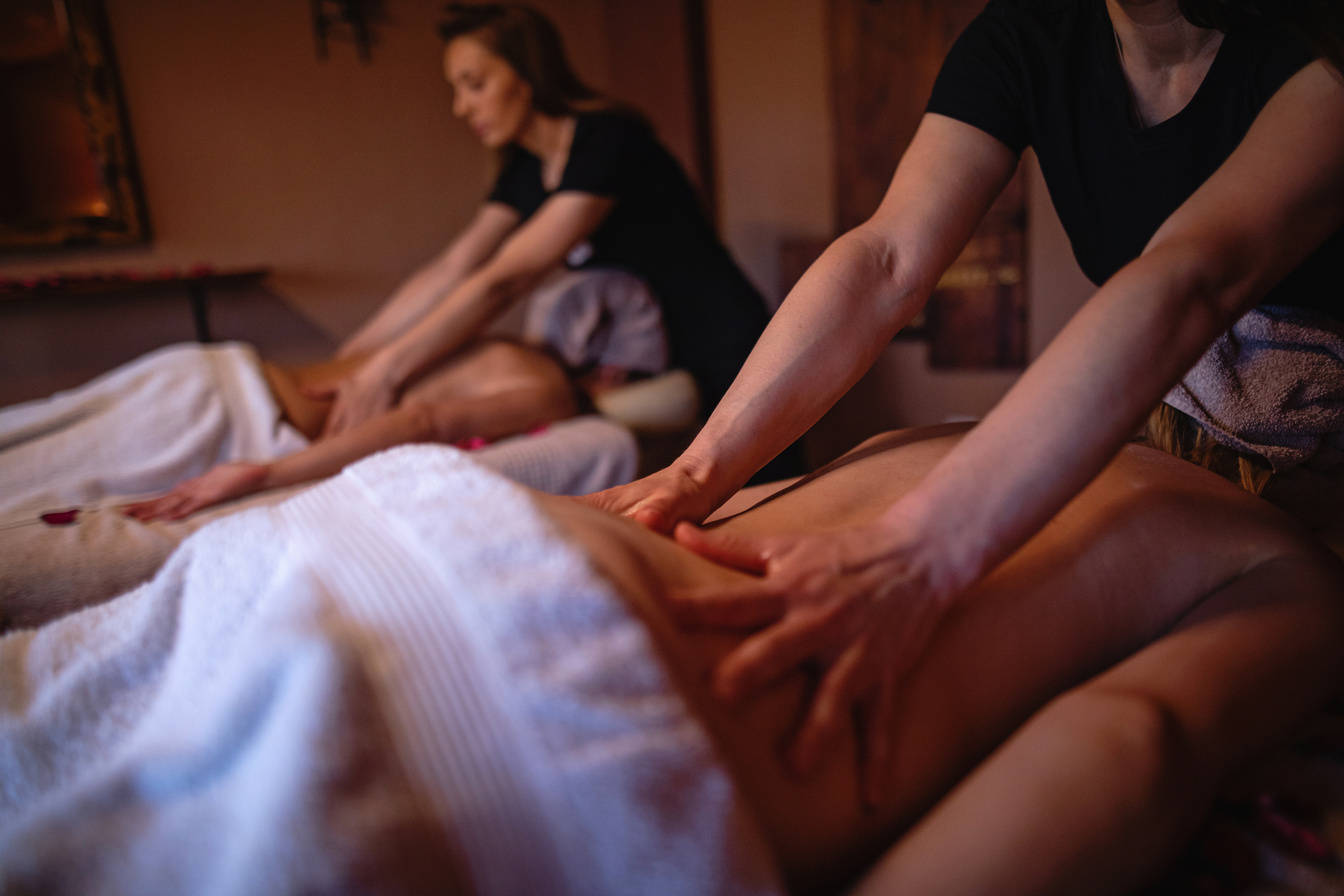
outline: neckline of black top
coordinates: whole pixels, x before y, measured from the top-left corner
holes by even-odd
[[[1192,128],[1197,128],[1211,97],[1218,95],[1221,82],[1229,76],[1229,66],[1237,51],[1235,38],[1225,34],[1210,66],[1199,86],[1185,106],[1169,118],[1151,125],[1143,126],[1130,120],[1131,92],[1116,50],[1116,33],[1104,0],[1095,0],[1096,5],[1094,19],[1096,60],[1102,79],[1131,140],[1139,147],[1155,147],[1171,140],[1182,139]]]

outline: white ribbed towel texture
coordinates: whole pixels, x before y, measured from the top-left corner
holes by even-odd
[[[670,686],[645,632],[581,557],[538,516],[524,492],[451,448],[412,445],[376,456],[274,508],[257,508],[222,519],[191,536],[152,582],[116,600],[0,641],[0,889],[54,893],[465,892],[483,894],[760,894],[780,892],[758,836],[704,735]]]

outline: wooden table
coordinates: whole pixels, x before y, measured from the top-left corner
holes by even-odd
[[[260,283],[269,273],[269,269],[262,267],[219,270],[205,266],[197,266],[185,271],[167,270],[156,272],[118,271],[105,274],[94,273],[60,274],[47,277],[0,279],[0,302],[12,299],[54,298],[129,295],[176,291],[183,291],[189,299],[197,339],[201,342],[212,342],[209,320],[208,292],[211,288],[244,286]]]

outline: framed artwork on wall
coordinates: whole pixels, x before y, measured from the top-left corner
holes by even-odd
[[[959,34],[985,5],[985,0],[827,0],[837,186],[837,233],[845,232],[866,220],[876,209],[921,119],[942,60]],[[941,280],[922,318],[902,336],[923,338],[930,343],[930,366],[942,369],[1010,369],[1025,366],[1026,280],[1026,205],[1020,170],[999,198],[966,249]]]
[[[148,241],[149,229],[102,0],[8,0],[0,5],[0,251],[135,244]]]

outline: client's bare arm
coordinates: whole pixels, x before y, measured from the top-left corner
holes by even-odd
[[[333,437],[322,439],[306,449],[269,463],[228,463],[216,467],[201,476],[179,484],[170,494],[122,508],[126,515],[145,522],[159,519],[176,520],[215,505],[267,490],[303,483],[334,475],[350,463],[384,449],[403,444],[428,442],[451,443],[475,436],[490,439],[511,435],[573,414],[572,400],[559,399],[543,386],[524,386],[481,397],[450,400],[437,404],[408,403]]]
[[[504,342],[482,343],[435,375],[419,383],[398,407],[337,435],[319,439],[308,448],[270,463],[231,463],[218,466],[203,475],[179,484],[170,494],[122,508],[125,514],[140,520],[179,519],[203,509],[263,491],[298,484],[334,475],[349,463],[392,446],[421,442],[453,443],[471,437],[495,439],[523,432],[536,426],[573,415],[578,409],[565,373],[550,359],[534,350]]]
[[[1288,735],[1341,684],[1344,619],[1340,571],[1328,561],[1284,544],[1286,550],[1214,591],[1172,632],[1099,677],[1049,703],[890,850],[853,896],[872,896],[896,892],[958,894],[1129,894],[1163,870],[1205,817],[1220,782],[1238,768]]]

